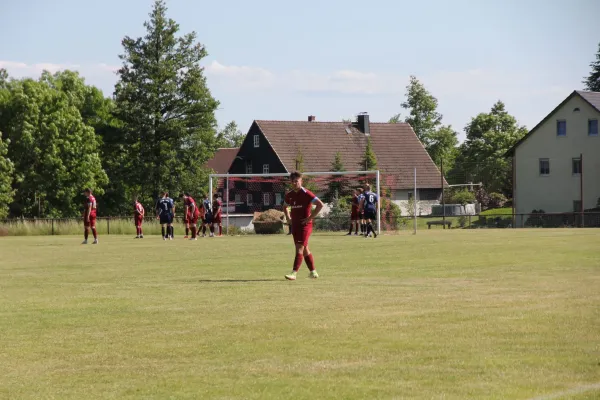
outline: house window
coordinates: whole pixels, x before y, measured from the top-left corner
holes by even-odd
[[[252,205],[253,203],[253,194],[251,193],[247,193],[246,196],[246,201],[247,205]]]
[[[546,176],[544,175],[549,175],[550,171],[550,168],[549,159],[545,158],[547,159],[540,159],[539,162],[539,171],[540,175]]]
[[[251,174],[252,172],[252,164],[251,160],[247,160],[246,163],[246,174]]]
[[[573,158],[572,161],[572,174],[575,175],[580,175],[582,170],[581,159],[579,158]]]
[[[558,120],[557,123],[557,136],[566,136],[566,121],[564,120]]]
[[[270,203],[270,194],[268,193],[264,193],[263,196],[263,204],[265,205],[269,205]]]
[[[257,148],[259,147],[259,135],[254,135],[253,139],[254,141],[254,147]]]
[[[598,136],[598,120],[596,119],[591,119],[589,120],[588,121],[588,135],[591,136]]]
[[[237,204],[241,203],[241,198],[240,194],[235,194],[235,203]]]
[[[263,174],[268,174],[269,172],[269,164],[263,164]]]
[[[581,212],[581,200],[574,200],[573,203],[573,211],[576,212]]]
[[[281,205],[282,203],[282,197],[281,193],[276,193],[275,196],[275,204],[277,205]]]

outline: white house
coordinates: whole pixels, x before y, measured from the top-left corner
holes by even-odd
[[[528,214],[535,210],[542,210],[546,213],[563,213],[576,212],[595,207],[600,196],[600,140],[598,122],[600,118],[600,92],[574,91],[512,148],[507,154],[513,157],[513,205],[515,214]],[[517,225],[525,221],[526,217],[516,219]]]

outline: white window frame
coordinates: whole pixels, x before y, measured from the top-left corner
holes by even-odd
[[[267,206],[270,205],[270,193],[263,193],[263,205]]]
[[[282,203],[282,194],[280,193],[276,193],[275,196],[275,205],[281,205]]]
[[[588,136],[598,136],[600,128],[598,123],[598,119],[592,118],[593,119],[588,119]],[[596,121],[596,132],[594,133],[592,133],[591,129],[591,125],[592,121]]]
[[[237,195],[236,193],[234,199],[235,203],[236,204],[242,203],[241,202],[241,196],[239,193]]]
[[[260,136],[258,135],[254,135],[253,140],[254,148],[258,148],[260,144]]]
[[[246,166],[245,164],[246,174],[252,174],[252,164],[251,160],[246,160]]]
[[[253,205],[253,197],[252,193],[247,193],[246,196],[246,201],[247,205]]]
[[[269,171],[270,167],[269,169],[269,164],[263,164],[263,172],[261,173],[265,174],[269,174],[270,173]]]
[[[566,137],[567,135],[567,121],[563,119],[561,119],[556,121],[556,136],[559,137]],[[564,135],[560,135],[559,132],[559,125],[560,123],[564,123],[564,127],[565,127],[564,131]]]
[[[551,169],[550,168],[550,159],[548,158],[540,158],[538,164],[538,174],[541,176],[549,176],[550,174]],[[542,162],[545,161],[548,163],[548,173],[542,173]]]

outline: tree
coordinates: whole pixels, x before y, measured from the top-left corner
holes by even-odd
[[[45,73],[39,81],[28,79],[9,82],[2,91],[0,103],[0,130],[4,131],[10,141],[7,154],[14,166],[13,190],[15,190],[14,200],[10,208],[11,214],[17,216],[40,216],[39,206],[34,199],[41,198],[45,199],[41,215],[56,217],[71,217],[80,215],[81,190],[86,187],[90,187],[100,194],[108,180],[100,162],[99,143],[93,128],[85,124],[78,109],[74,105],[74,100],[71,92],[58,90],[49,84]]]
[[[223,130],[221,130],[217,136],[217,142],[219,148],[236,148],[241,146],[245,138],[245,134],[239,129],[237,123],[234,121],[232,121],[227,124]]]
[[[600,42],[598,45],[598,50],[596,54],[596,60],[590,63],[591,70],[590,74],[583,82],[585,86],[585,90],[591,91],[600,92]]]
[[[377,167],[377,159],[372,147],[370,138],[367,139],[367,144],[365,150],[365,152],[361,161],[361,167],[363,167],[365,171],[371,170],[375,170]]]
[[[135,39],[126,36],[122,42],[124,52],[120,57],[124,63],[118,72],[119,79],[115,88],[116,114],[123,124],[127,156],[131,161],[127,168],[130,182],[139,189],[145,201],[152,202],[157,198],[160,191],[165,190],[175,193],[184,190],[197,193],[202,188],[208,172],[202,167],[212,156],[217,148],[215,111],[220,103],[212,97],[199,62],[208,55],[205,47],[196,42],[196,32],[177,37],[180,25],[166,17],[167,9],[164,0],[155,0],[149,21],[145,22],[146,36]]]
[[[489,113],[481,113],[475,117],[471,121],[465,128],[466,140],[460,147],[455,167],[448,178],[453,183],[482,182],[487,192],[498,192],[508,196],[512,190],[512,184],[511,161],[503,155],[527,133],[527,129],[523,126],[519,126],[515,118],[506,111],[504,103],[499,101],[494,104]]]
[[[406,101],[401,104],[402,107],[410,110],[410,114],[405,118],[405,122],[410,124],[418,138],[428,152],[433,161],[439,166],[443,159],[444,165],[451,165],[456,157],[456,147],[458,143],[457,134],[450,126],[442,126],[442,115],[437,112],[438,100],[431,94],[427,90],[424,86],[415,76],[411,76],[409,85],[407,87]],[[390,123],[396,123],[400,121],[400,113],[390,119]]]
[[[13,202],[14,191],[12,187],[12,183],[14,170],[14,166],[10,159],[7,157],[9,140],[3,141],[2,138],[2,134],[0,131],[0,219],[8,217],[9,205]]]
[[[330,178],[328,183],[327,198],[332,198],[336,197],[340,198],[348,195],[347,190],[347,185],[344,181],[344,176],[335,175]],[[336,152],[334,159],[332,163],[330,171],[335,172],[341,172],[345,171],[345,170],[340,152]]]
[[[297,153],[295,158],[296,168],[297,171],[302,173],[305,172],[304,163],[304,159],[302,151],[299,146],[297,149]],[[309,190],[313,192],[318,192],[318,187],[314,181],[313,183],[313,179],[308,176],[304,176],[302,180],[303,182],[303,186]],[[286,190],[291,190],[291,184],[288,183]]]

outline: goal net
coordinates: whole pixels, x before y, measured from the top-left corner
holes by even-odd
[[[209,193],[218,194],[223,204],[223,226],[226,232],[231,228],[259,231],[253,221],[265,212],[280,219],[285,195],[291,189],[289,173],[276,173],[274,174],[211,174],[209,178]],[[390,201],[385,198],[385,185],[378,170],[368,171],[321,172],[303,172],[303,186],[317,195],[323,202],[325,206],[314,222],[313,230],[318,231],[334,232],[349,231],[351,222],[351,202],[354,191],[358,188],[364,188],[367,183],[371,186],[371,191],[378,195],[379,205],[375,229],[380,233],[388,227],[399,223],[387,208],[391,207]],[[284,223],[283,230],[288,229]]]

